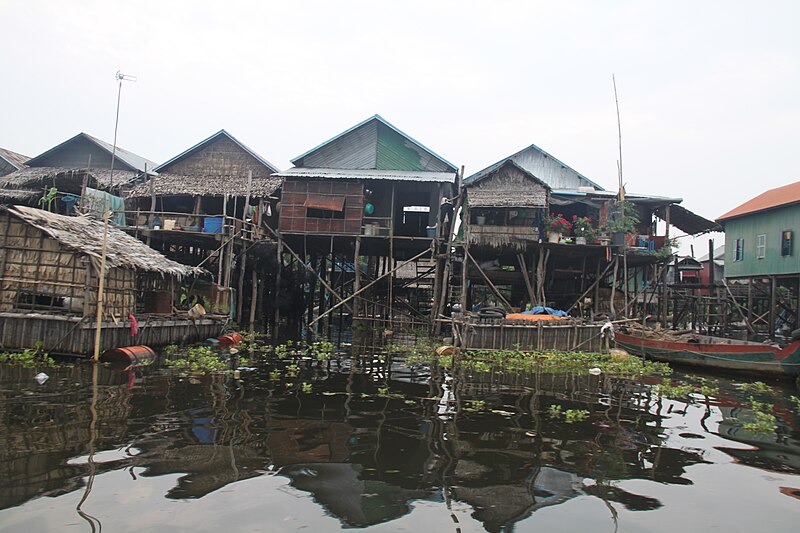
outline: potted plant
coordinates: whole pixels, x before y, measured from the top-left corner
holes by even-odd
[[[574,234],[576,238],[576,244],[584,245],[588,242],[593,242],[597,235],[592,223],[592,219],[584,216],[580,217],[576,215],[573,215],[572,226]]]
[[[547,232],[549,242],[554,243],[560,242],[561,237],[569,232],[572,226],[572,224],[564,218],[563,214],[554,214],[552,213],[545,217],[545,228]]]
[[[627,201],[616,202],[609,213],[608,219],[603,230],[612,236],[612,241],[614,245],[621,246],[625,244],[625,235],[631,234],[636,232],[639,222],[639,218],[634,203]]]

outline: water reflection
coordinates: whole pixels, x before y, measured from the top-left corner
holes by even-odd
[[[287,362],[245,373],[240,381],[224,375],[186,376],[152,367],[122,374],[102,367],[98,375],[95,437],[91,434],[90,367],[53,368],[48,382],[40,386],[33,380],[36,370],[0,366],[0,509],[7,515],[37,497],[51,497],[56,504],[68,494],[85,489],[91,455],[96,475],[127,470],[131,483],[143,484],[154,478],[176,480],[160,498],[198,501],[213,493],[245,486],[238,483],[266,475],[288,480],[280,489],[298,502],[292,512],[302,516],[308,499],[346,527],[365,527],[400,519],[411,514],[417,501],[448,509],[457,528],[456,506],[468,507],[472,519],[487,531],[508,530],[541,510],[588,497],[601,501],[614,521],[620,511],[655,511],[669,505],[656,485],[628,483],[634,481],[689,487],[695,483],[692,467],[720,463],[711,456],[720,450],[739,463],[774,472],[800,474],[797,410],[788,399],[790,391],[777,387],[761,396],[776,404],[778,432],[760,436],[743,430],[749,395],[729,380],[719,380],[720,392],[711,398],[671,400],[652,394],[653,380],[591,376],[432,371],[371,358],[342,363],[297,361],[298,375],[286,371]],[[588,410],[586,420],[568,422],[557,412]],[[797,497],[796,482],[781,488],[781,497]],[[270,495],[241,493],[255,503]],[[693,375],[676,378],[692,382]]]

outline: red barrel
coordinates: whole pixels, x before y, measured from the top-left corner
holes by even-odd
[[[142,345],[123,347],[106,350],[101,356],[101,361],[116,364],[126,364],[124,365],[136,364],[156,359],[156,354],[152,348]]]
[[[233,346],[239,344],[244,338],[236,332],[230,334],[217,337],[220,346],[225,347]]]

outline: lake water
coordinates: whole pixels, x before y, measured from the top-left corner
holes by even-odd
[[[661,377],[626,379],[604,375],[448,371],[369,358],[350,361],[281,361],[233,375],[189,375],[155,366],[125,372],[99,367],[94,391],[91,365],[44,369],[50,378],[41,386],[33,377],[41,370],[0,364],[0,530],[27,533],[41,531],[334,531],[341,529],[426,532],[509,531],[797,531],[800,526],[800,408],[791,396],[800,396],[791,383],[767,382],[768,388],[752,385],[752,380],[674,372],[670,384],[707,388],[674,400],[655,393]],[[748,427],[766,416],[767,430]]]

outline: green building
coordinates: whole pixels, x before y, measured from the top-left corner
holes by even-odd
[[[721,216],[716,220],[724,226],[726,244],[725,265],[725,278],[736,278],[760,276],[800,276],[800,252],[795,245],[794,241],[800,228],[800,181],[792,184],[769,190],[759,195]]]
[[[780,332],[785,334],[798,326],[798,310],[800,306],[800,251],[794,242],[800,227],[800,181],[766,191],[716,219],[724,228],[726,242],[725,251],[725,277],[731,287],[727,290],[737,299],[740,310],[746,310],[745,318],[750,327],[768,332],[771,337]]]

